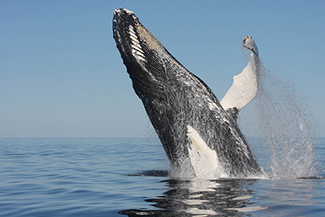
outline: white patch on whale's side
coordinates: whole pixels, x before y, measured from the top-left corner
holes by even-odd
[[[190,157],[191,164],[195,172],[197,178],[224,178],[228,177],[221,166],[216,151],[209,148],[206,143],[199,134],[192,126],[188,125],[187,128],[187,135],[191,141],[188,145],[189,159]]]

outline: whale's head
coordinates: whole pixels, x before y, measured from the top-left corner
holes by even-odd
[[[188,103],[181,103],[180,99],[187,102],[188,95],[194,97],[194,93],[188,93],[194,90],[193,86],[204,86],[203,91],[208,88],[197,78],[182,66],[148,30],[140,23],[138,17],[132,12],[126,9],[118,9],[114,11],[113,26],[113,32],[116,43],[133,84],[133,88],[138,96],[142,101],[148,115],[161,141],[170,160],[175,165],[180,158],[180,153],[186,152],[186,147],[180,144],[187,144],[186,129],[181,127],[181,132],[178,131],[179,120],[184,120],[177,117],[186,111],[191,111],[191,109],[184,109],[188,106],[192,106]],[[181,146],[182,150],[179,150]]]
[[[160,95],[164,88],[164,84],[167,75],[167,71],[164,67],[164,63],[162,61],[164,56],[167,56],[168,52],[161,44],[139,21],[138,17],[133,12],[126,9],[117,9],[114,11],[113,26],[113,32],[116,43],[128,72],[133,82],[133,86],[137,95],[143,100],[148,98],[152,98],[151,94],[156,94]]]

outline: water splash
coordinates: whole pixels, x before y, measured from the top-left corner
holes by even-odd
[[[318,176],[319,173],[316,168],[315,158],[313,152],[313,142],[309,118],[302,102],[289,82],[285,83],[273,75],[265,69],[260,60],[261,70],[259,77],[259,86],[255,104],[257,108],[259,124],[257,125],[262,131],[263,136],[265,139],[265,144],[270,153],[270,160],[269,164],[271,171],[271,176],[276,179],[281,179]]]
[[[254,115],[258,115],[255,128],[259,128],[264,138],[265,148],[269,151],[270,157],[268,164],[270,171],[270,178],[279,179],[294,179],[304,177],[319,177],[319,172],[313,151],[313,147],[314,141],[308,113],[305,108],[303,101],[295,91],[292,85],[288,82],[283,82],[278,78],[271,74],[271,72],[265,69],[260,59],[259,61],[258,88],[257,96],[254,103],[255,109],[253,109]],[[194,177],[189,160],[185,154],[181,160],[182,165],[178,167],[173,167],[170,173],[171,177]],[[186,120],[186,116],[195,116],[181,109],[176,117],[175,124],[181,126]],[[174,97],[175,101],[183,102],[184,98],[188,97],[186,90],[172,92],[168,94]],[[187,132],[181,130],[175,134],[177,141],[182,141]],[[200,102],[193,98],[190,103],[198,106]],[[214,136],[207,133],[207,138],[211,138]],[[202,117],[208,121],[208,117]]]

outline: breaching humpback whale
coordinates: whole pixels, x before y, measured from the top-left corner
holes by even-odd
[[[257,89],[258,53],[254,40],[250,37],[244,38],[244,47],[252,50],[251,59],[242,73],[234,77],[234,83],[220,103],[209,87],[199,78],[190,72],[170,54],[164,46],[140,23],[138,18],[133,12],[126,9],[118,9],[114,11],[113,26],[113,33],[117,46],[132,82],[135,92],[142,101],[146,111],[171,163],[174,176],[213,178],[225,177],[232,178],[254,177],[263,174],[263,170],[258,164],[236,122],[238,111],[255,97]]]

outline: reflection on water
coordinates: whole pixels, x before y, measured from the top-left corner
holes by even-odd
[[[273,201],[276,201],[281,202],[282,205],[309,206],[313,204],[313,200],[312,200],[315,196],[313,191],[317,184],[317,180],[315,178],[311,179],[290,179],[276,180],[272,180],[272,182],[270,182],[269,190],[269,194]]]
[[[168,173],[164,166],[164,162],[168,162],[160,144],[155,149],[155,142],[144,142],[143,138],[132,139],[124,138],[117,139],[85,138],[0,138],[0,216],[18,216],[22,217],[39,216],[107,216],[111,217],[128,215],[133,216],[256,216],[325,216],[325,138],[320,139],[315,149],[315,154],[320,163],[322,171],[321,176],[292,179],[229,180],[169,180]],[[260,142],[256,141],[254,150],[263,167],[267,163],[263,160],[268,159]],[[141,172],[138,168],[149,168]],[[142,151],[146,157],[140,157]],[[151,170],[156,167],[162,170]]]
[[[194,179],[190,180],[170,179],[164,180],[159,183],[164,184],[161,195],[148,199],[143,200],[155,208],[149,208],[129,209],[120,211],[119,214],[131,216],[193,216],[197,217],[210,216],[248,216],[252,215],[263,216],[302,216],[317,215],[323,212],[324,208],[315,209],[314,204],[317,198],[324,199],[322,193],[318,193],[314,191],[323,183],[323,177],[307,177],[298,179],[284,179],[280,180],[276,179],[222,179],[214,180]],[[133,176],[148,176],[146,175],[160,176],[166,178],[166,171],[156,171],[147,171],[136,174]]]
[[[213,215],[230,216],[240,216],[245,215],[244,212],[249,212],[266,209],[268,207],[257,206],[252,200],[254,197],[254,191],[250,190],[249,186],[254,184],[255,180],[236,180],[232,179],[206,180],[201,179],[185,180],[177,180],[173,179],[164,181],[168,190],[163,193],[163,195],[150,199],[145,199],[145,201],[150,203],[158,209],[149,210],[145,209],[132,209],[120,211],[119,214],[122,214],[130,216],[209,216]]]

